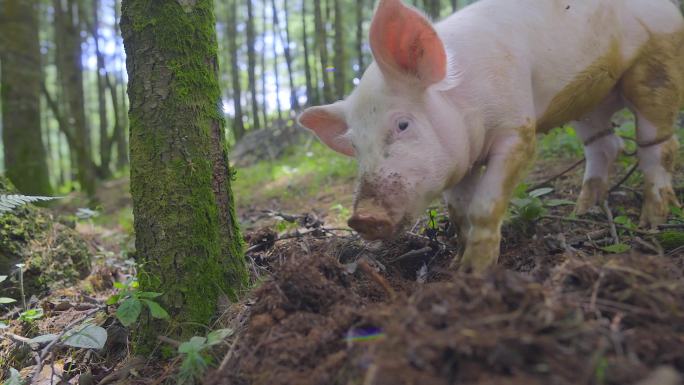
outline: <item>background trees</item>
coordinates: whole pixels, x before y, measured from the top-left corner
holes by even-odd
[[[43,0],[37,1],[3,0],[0,15],[0,49],[3,91],[1,105],[3,120],[3,148],[0,159],[0,172],[6,172],[19,188],[26,193],[49,194],[52,185],[59,194],[78,189],[93,197],[99,181],[127,173],[128,133],[125,57],[118,25],[122,0]],[[222,90],[220,103],[229,127],[225,136],[231,144],[251,131],[263,128],[269,129],[290,120],[303,106],[338,100],[349,92],[372,59],[367,40],[368,28],[376,0],[215,0],[213,5],[218,36],[219,84]],[[454,7],[463,7],[468,0],[407,0],[436,19],[448,15]],[[18,88],[12,84],[26,84]]]

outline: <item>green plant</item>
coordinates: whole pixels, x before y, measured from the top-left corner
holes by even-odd
[[[0,213],[10,212],[19,207],[27,204],[32,203],[43,201],[49,201],[57,199],[61,199],[61,197],[32,196],[21,195],[15,194],[0,194]]]
[[[4,304],[8,304],[16,302],[16,300],[12,298],[4,297],[0,297],[0,305]],[[0,275],[0,283],[4,281],[9,277],[5,275]]]
[[[162,295],[164,293],[138,291],[138,280],[132,279],[125,283],[117,282],[114,283],[115,288],[119,290],[117,293],[109,297],[106,302],[108,306],[118,304],[118,308],[116,312],[116,316],[123,325],[127,327],[133,324],[138,318],[144,305],[148,308],[152,317],[159,319],[169,319],[168,313],[156,302],[152,300]]]
[[[178,348],[178,353],[183,356],[183,361],[180,368],[178,378],[179,384],[193,383],[201,378],[211,362],[210,357],[206,353],[207,349],[222,342],[224,339],[233,334],[233,329],[218,329],[209,333],[206,337],[194,336],[189,341],[181,343]]]
[[[19,316],[19,320],[30,323],[41,318],[44,314],[43,310],[40,308],[37,308],[33,309],[29,309],[22,312]]]
[[[514,224],[519,225],[527,229],[536,221],[546,214],[549,208],[565,205],[573,205],[574,202],[563,199],[542,199],[540,198],[552,192],[553,188],[547,187],[535,189],[528,192],[528,187],[525,183],[521,183],[514,191],[514,196],[511,200],[509,208],[509,218]]]
[[[2,384],[5,385],[23,385],[24,383],[18,371],[14,368],[10,368],[10,377]]]

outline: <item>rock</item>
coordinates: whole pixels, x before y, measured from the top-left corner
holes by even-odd
[[[275,121],[272,127],[249,132],[242,138],[235,145],[231,150],[230,157],[233,165],[240,167],[246,167],[263,160],[272,160],[282,156],[286,149],[296,144],[304,138],[306,133],[304,129],[300,127],[293,121]]]
[[[77,281],[86,277],[90,271],[90,253],[85,242],[78,233],[55,217],[49,210],[30,205],[25,205],[7,213],[0,213],[0,275],[10,275],[10,279],[2,284],[8,289],[3,290],[3,294],[17,299],[19,287],[17,274],[9,274],[17,271],[16,263],[24,263],[24,286],[27,298],[35,294],[43,294],[52,289],[71,285]],[[0,194],[16,193],[13,187],[4,177],[0,177]]]

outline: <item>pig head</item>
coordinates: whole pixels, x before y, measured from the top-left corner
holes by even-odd
[[[300,115],[299,124],[314,132],[332,150],[357,158],[359,170],[353,214],[347,223],[367,240],[390,238],[419,213],[450,184],[461,178],[468,166],[469,153],[464,130],[458,129],[461,116],[438,91],[453,84],[458,77],[450,72],[445,47],[429,21],[417,11],[404,5],[398,0],[384,0],[379,3],[370,28],[370,42],[375,61],[365,72],[357,88],[345,100],[329,105],[309,108]]]

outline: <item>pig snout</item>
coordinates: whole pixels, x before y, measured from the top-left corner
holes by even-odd
[[[348,225],[359,233],[361,237],[369,241],[390,238],[394,232],[394,227],[390,219],[386,214],[378,213],[368,213],[356,212],[348,221]]]

